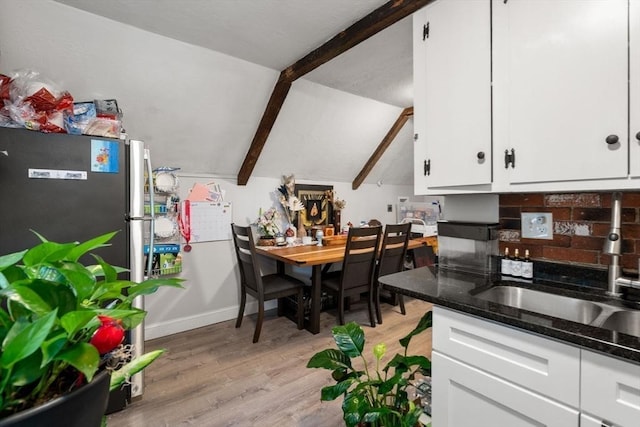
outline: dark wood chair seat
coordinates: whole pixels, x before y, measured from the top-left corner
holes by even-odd
[[[264,318],[264,305],[265,301],[293,296],[297,296],[297,329],[302,329],[304,325],[304,317],[303,296],[304,282],[284,274],[274,274],[262,275],[256,253],[254,240],[250,226],[239,226],[231,223],[233,239],[240,273],[241,293],[241,298],[238,315],[235,327],[239,328],[241,326],[245,308],[247,294],[252,296],[258,300],[258,315],[252,343],[258,342]]]

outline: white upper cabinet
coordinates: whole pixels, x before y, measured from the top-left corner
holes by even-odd
[[[517,191],[512,184],[626,178],[629,174],[629,123],[628,0],[493,0],[493,24],[494,166],[505,170],[504,151],[515,152],[515,168],[509,163],[507,181],[511,186],[510,191]]]
[[[630,103],[630,167],[631,175],[636,177],[640,176],[640,0],[631,0],[629,8],[630,14],[629,26],[630,34]]]
[[[424,26],[426,22],[426,7],[414,13],[413,18],[413,56],[414,112],[413,120],[414,126],[414,194],[425,194],[427,189],[427,171],[425,170],[427,158],[426,147],[426,133],[425,129],[426,119],[425,111],[426,93],[426,86],[424,77],[426,66],[426,58],[423,52],[423,43],[422,38]]]
[[[492,179],[491,148],[491,66],[490,1],[446,0],[432,3],[414,15],[414,120],[417,137],[414,154],[416,178],[416,194],[424,194],[429,190],[443,187],[490,184]]]

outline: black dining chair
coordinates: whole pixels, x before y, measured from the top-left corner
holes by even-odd
[[[372,327],[376,327],[373,312],[373,295],[374,273],[378,249],[380,242],[382,227],[351,227],[348,234],[343,262],[341,271],[331,272],[322,277],[322,287],[337,296],[338,302],[338,318],[340,326],[344,324],[345,299],[354,296],[358,296],[366,292],[368,296],[369,319]]]
[[[258,316],[252,343],[258,342],[264,317],[264,305],[265,301],[292,296],[297,296],[297,329],[302,329],[304,325],[303,282],[299,280],[284,274],[275,274],[261,275],[259,261],[255,249],[255,244],[252,231],[250,226],[239,226],[231,223],[233,239],[240,272],[241,294],[241,300],[235,328],[239,328],[241,326],[245,308],[247,293],[258,300]]]
[[[375,280],[374,289],[374,299],[376,310],[377,323],[382,324],[382,317],[380,305],[380,300],[381,286],[378,279],[382,276],[402,271],[404,266],[404,262],[411,233],[410,231],[411,227],[411,223],[405,223],[401,224],[387,224],[384,231],[381,248],[379,254],[374,276]],[[392,292],[388,292],[389,298],[394,305],[398,302],[402,314],[406,316],[403,295]]]

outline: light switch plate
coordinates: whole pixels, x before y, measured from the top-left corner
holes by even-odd
[[[527,212],[525,213],[521,213],[521,234],[522,238],[541,239],[553,240],[553,222],[552,213],[543,213]]]

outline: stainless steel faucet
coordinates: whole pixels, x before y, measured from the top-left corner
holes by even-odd
[[[611,227],[603,248],[603,253],[610,255],[611,260],[608,269],[608,284],[607,293],[616,296],[621,296],[620,288],[624,286],[636,288],[640,288],[640,281],[630,279],[622,276],[622,271],[620,265],[621,248],[622,244],[621,227],[621,216],[622,192],[615,192],[612,194],[611,223]]]

